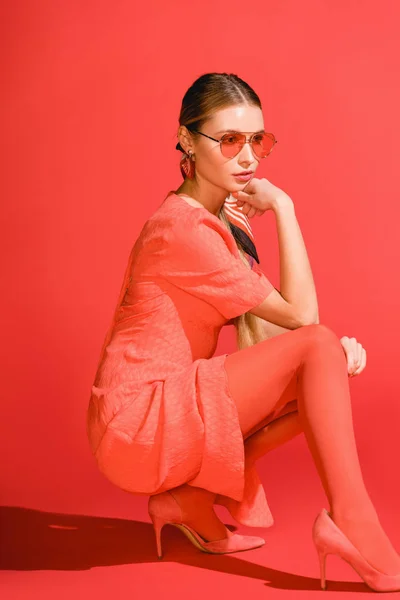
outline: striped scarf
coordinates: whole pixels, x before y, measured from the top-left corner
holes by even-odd
[[[241,246],[245,252],[255,259],[258,264],[260,263],[254,241],[254,237],[248,217],[243,213],[242,208],[237,206],[237,201],[233,196],[229,195],[223,206],[225,214],[229,222],[231,231],[235,239]]]

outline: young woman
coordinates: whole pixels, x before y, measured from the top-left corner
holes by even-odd
[[[329,502],[329,512],[323,508],[313,524],[313,537],[321,563],[321,584],[325,587],[325,557],[334,552],[350,562],[366,583],[376,591],[400,590],[400,558],[384,531],[363,480],[353,431],[349,373],[359,374],[365,367],[366,352],[354,338],[338,338],[332,330],[319,323],[317,298],[309,262],[291,197],[267,180],[254,178],[258,164],[270,153],[277,140],[265,130],[260,100],[250,86],[234,74],[210,73],[199,77],[185,93],[180,114],[177,149],[184,152],[180,168],[185,180],[177,190],[170,191],[143,228],[131,252],[112,322],[103,344],[87,414],[87,433],[100,470],[116,485],[129,492],[149,495],[149,513],[155,528],[158,554],[161,558],[160,532],[165,523],[175,524],[202,550],[219,554],[260,547],[265,541],[259,537],[234,534],[219,520],[212,505],[224,504],[240,524],[270,527],[274,522],[255,465],[257,458],[303,431]],[[248,218],[271,209],[276,219],[280,250],[281,284],[278,292],[259,267]],[[214,357],[220,329],[231,322],[237,329],[238,351]]]

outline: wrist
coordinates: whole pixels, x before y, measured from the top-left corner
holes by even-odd
[[[286,194],[285,195],[279,196],[276,199],[273,205],[273,210],[276,212],[293,209],[294,208],[294,204],[291,198]]]

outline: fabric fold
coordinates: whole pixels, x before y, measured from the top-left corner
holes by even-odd
[[[215,503],[226,507],[234,519],[239,523],[246,526],[268,528],[274,524],[274,520],[266,498],[265,491],[258,474],[256,466],[246,466],[244,472],[244,487],[243,498],[241,501],[235,500],[230,497],[219,494],[216,495]]]

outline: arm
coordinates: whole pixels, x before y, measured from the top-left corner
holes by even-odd
[[[264,320],[264,324],[263,322],[265,332],[267,337],[269,338],[274,337],[281,334],[286,332],[291,331],[291,329],[281,326],[278,325],[266,320]],[[318,313],[316,317],[311,323],[315,324],[319,324],[319,315]]]
[[[263,319],[263,324],[265,333],[267,338],[270,338],[292,330],[292,329],[278,325],[267,320]],[[312,323],[319,324],[319,315],[318,314],[316,318]],[[225,324],[228,325],[234,325],[234,320],[232,319]]]
[[[291,329],[280,326],[273,323],[269,321],[264,321],[264,329],[268,338],[274,337],[281,334],[286,332],[291,331]],[[317,318],[312,322],[315,323],[319,323],[319,318]]]
[[[269,321],[263,320],[264,322],[263,324],[267,339],[268,338],[274,337],[276,336],[286,332],[291,331],[291,329],[277,325]],[[226,325],[233,325],[233,318],[226,323]],[[318,317],[312,322],[318,324],[319,322],[319,317]]]
[[[287,200],[277,203],[274,211],[277,225],[280,259],[280,293],[285,300],[297,308],[298,314],[302,315],[303,324],[310,324],[319,321],[317,296],[310,264],[299,224],[296,217],[294,203]]]
[[[272,207],[276,218],[280,257],[280,271],[281,291],[275,288],[259,305],[248,311],[264,320],[266,337],[272,337],[306,325],[319,323],[319,315],[316,291],[306,249],[300,228],[296,217],[294,205],[290,198],[286,195],[276,200]],[[252,270],[258,270],[257,266],[253,263]],[[231,319],[227,324],[233,324]]]
[[[302,326],[319,322],[318,306],[316,292],[310,265],[302,234],[296,216],[293,201],[288,196],[278,198],[273,207],[277,224],[280,259],[280,292],[275,288],[261,304],[250,311],[257,316],[279,327],[276,331],[283,332],[282,328],[295,329]]]

